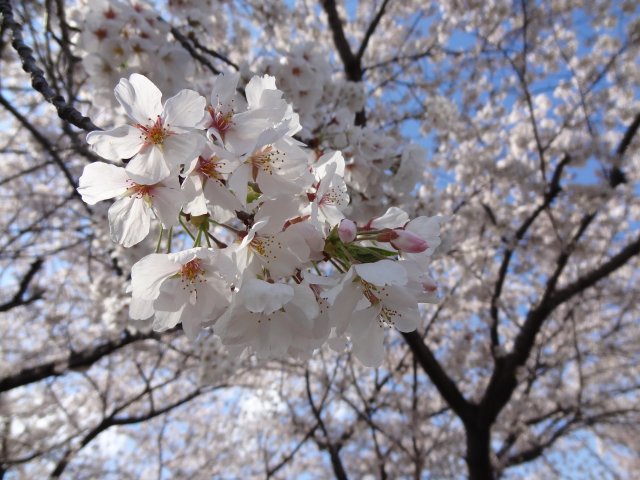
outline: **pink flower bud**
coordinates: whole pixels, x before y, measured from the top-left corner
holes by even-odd
[[[426,241],[417,235],[409,231],[397,229],[393,231],[397,236],[389,240],[392,246],[398,250],[409,253],[419,253],[424,251],[429,247]]]
[[[341,241],[346,244],[351,242],[355,240],[357,231],[357,227],[355,223],[351,220],[347,219],[343,219],[340,223],[338,230],[338,235]]]

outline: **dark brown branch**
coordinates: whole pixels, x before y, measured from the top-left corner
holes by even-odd
[[[117,417],[113,414],[103,419],[101,423],[92,429],[88,434],[84,436],[79,446],[74,449],[68,449],[51,474],[51,478],[59,478],[68,465],[72,455],[78,452],[96,438],[100,434],[112,426],[125,425],[130,425],[144,422],[166,413],[187,403],[195,398],[203,392],[199,389],[197,389],[184,397],[160,409],[151,409],[146,413],[142,415],[129,417]]]
[[[16,307],[29,304],[42,298],[43,292],[39,290],[35,291],[33,294],[26,298],[25,295],[33,278],[41,268],[44,263],[42,259],[37,259],[30,265],[29,269],[20,282],[18,290],[10,301],[0,305],[0,312],[4,312]]]
[[[607,179],[611,188],[616,188],[618,185],[627,181],[626,176],[618,163],[620,163],[637,132],[640,127],[640,115],[638,113],[626,131],[616,151],[616,160],[612,168],[608,169],[606,173]]]
[[[361,81],[362,73],[358,57],[354,55],[344,33],[343,25],[336,8],[335,0],[322,0],[322,5],[327,15],[329,25],[332,31],[334,43],[344,66],[345,72],[348,79],[355,82]]]
[[[640,127],[640,113],[637,114],[632,123],[628,128],[625,133],[621,142],[616,150],[616,156],[622,157],[625,153],[631,143],[637,132]]]
[[[504,254],[491,300],[490,313],[492,321],[490,331],[491,343],[495,354],[495,349],[499,344],[499,336],[498,332],[499,318],[499,301],[507,274],[508,268],[513,254],[519,243],[524,237],[528,230],[542,212],[549,207],[561,191],[560,181],[565,167],[569,164],[571,158],[569,155],[565,155],[556,167],[542,202],[521,225],[515,233],[513,244],[508,246]]]
[[[4,392],[40,381],[46,378],[63,375],[70,370],[82,370],[88,368],[101,359],[115,352],[128,345],[142,340],[159,338],[159,334],[138,332],[134,333],[125,330],[119,338],[76,352],[72,352],[68,357],[34,366],[25,368],[14,374],[12,374],[0,379],[0,392]]]
[[[289,454],[285,455],[278,464],[268,469],[266,473],[266,477],[270,478],[292,460],[301,447],[312,437],[319,426],[319,423],[316,423],[304,436],[292,450]]]
[[[322,5],[327,15],[328,20],[333,36],[334,44],[342,61],[347,79],[354,82],[358,82],[362,81],[364,71],[361,65],[360,57],[354,54],[346,38],[342,22],[338,14],[334,0],[322,0]],[[366,115],[364,109],[356,113],[355,126],[366,126]]]
[[[640,254],[640,237],[631,243],[605,263],[598,268],[581,277],[574,282],[556,291],[549,301],[549,308],[553,309],[569,300],[578,294],[591,287],[623,266],[633,257]]]
[[[324,435],[326,442],[316,442],[320,448],[326,449],[329,453],[331,462],[336,478],[340,480],[348,480],[347,474],[339,454],[342,445],[333,443],[330,439],[330,436],[322,418],[321,408],[317,407],[313,398],[310,385],[309,372],[307,369],[305,375],[306,390],[308,402],[310,406],[319,427]]]
[[[0,94],[0,104],[8,110],[18,121],[24,128],[28,130],[35,139],[50,156],[54,163],[59,167],[72,190],[74,196],[81,200],[81,196],[77,190],[78,185],[74,177],[67,167],[65,163],[49,140],[37,129],[19,112]],[[85,202],[81,202],[88,214],[92,213],[91,208]]]
[[[515,340],[513,350],[506,358],[504,368],[495,369],[480,406],[480,410],[483,416],[493,422],[499,413],[509,400],[513,392],[517,386],[516,369],[525,364],[533,347],[537,335],[544,322],[557,307],[591,287],[623,266],[635,256],[640,254],[640,236],[606,262],[597,268],[568,285],[547,296],[535,308],[530,311],[520,332]]]
[[[360,62],[365,52],[371,37],[374,33],[382,18],[385,12],[385,10],[390,0],[384,0],[379,10],[374,18],[370,24],[364,36],[359,49],[356,55],[358,62]]]
[[[422,368],[429,377],[447,403],[452,409],[464,422],[471,421],[474,414],[474,407],[466,400],[453,381],[447,374],[424,342],[421,336],[417,331],[407,333],[401,333],[413,352],[415,357]]]
[[[36,60],[33,56],[33,51],[29,46],[24,43],[22,33],[22,25],[15,21],[10,0],[0,0],[0,14],[2,14],[2,22],[3,28],[9,29],[12,33],[12,46],[18,54],[22,62],[22,69],[31,76],[31,83],[34,89],[41,93],[47,101],[53,105],[56,109],[60,118],[88,132],[96,130],[100,130],[89,118],[84,116],[76,109],[67,103],[64,97],[56,93],[51,87],[45,77],[43,70],[38,67]]]
[[[180,32],[176,27],[171,26],[170,30],[173,36],[192,57],[203,65],[213,73],[213,74],[218,75],[222,72],[209,62],[207,58],[197,52],[187,37]],[[158,17],[158,21],[159,20],[166,23],[162,18]]]
[[[224,55],[215,50],[209,48],[203,45],[198,41],[196,36],[193,32],[189,32],[188,39],[192,42],[195,47],[204,52],[222,61],[233,68],[234,70],[239,71],[240,69],[238,65],[234,62]]]

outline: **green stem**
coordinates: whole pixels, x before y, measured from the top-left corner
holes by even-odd
[[[322,274],[316,262],[314,261],[312,261],[312,264],[315,270],[318,275],[318,276],[322,276]]]
[[[155,253],[159,253],[163,236],[164,229],[162,225],[160,225],[160,231],[155,250]]]
[[[343,266],[340,265],[334,258],[330,258],[329,261],[333,264],[336,269],[342,273],[345,273],[346,271]]]
[[[171,253],[171,248],[173,233],[173,227],[170,227],[169,230],[167,240],[167,253]]]
[[[209,221],[214,224],[221,227],[226,229],[236,234],[236,235],[240,235],[244,233],[244,232],[234,228],[225,224],[219,223],[212,219],[209,220]]]
[[[183,217],[179,217],[179,221],[181,225],[186,232],[190,237],[191,239],[195,241],[195,237],[190,231],[184,222],[182,218]]]

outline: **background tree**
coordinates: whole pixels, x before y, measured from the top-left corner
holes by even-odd
[[[636,2],[524,1],[512,2],[319,1],[276,2],[196,0],[142,3],[1,0],[0,59],[1,153],[0,326],[0,477],[133,478],[291,478],[304,472],[311,477],[441,478],[560,477],[631,478],[638,465],[640,351],[638,267],[640,103],[638,99],[640,19]],[[132,265],[153,248],[153,238],[128,250],[111,242],[106,221],[108,205],[87,206],[76,190],[84,166],[100,159],[85,143],[85,133],[123,122],[111,89],[133,71],[150,76],[167,97],[185,86],[207,95],[217,73],[238,71],[244,86],[253,74],[271,73],[301,118],[300,139],[316,150],[340,149],[347,161],[346,178],[351,198],[350,217],[363,222],[396,205],[414,216],[450,215],[430,269],[438,284],[439,303],[422,308],[423,321],[415,333],[387,332],[385,361],[379,369],[364,368],[350,353],[323,347],[307,361],[288,359],[265,362],[250,356],[233,357],[212,334],[191,343],[178,327],[161,333],[128,318],[129,294],[125,291]]]

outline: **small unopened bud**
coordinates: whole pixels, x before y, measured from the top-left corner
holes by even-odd
[[[346,244],[351,242],[355,240],[357,232],[357,227],[355,223],[351,220],[347,219],[343,219],[340,223],[338,230],[338,235],[341,241]]]
[[[429,247],[426,241],[417,235],[409,231],[400,229],[393,229],[395,230],[388,229],[377,236],[376,240],[380,242],[389,242],[396,249],[408,253],[419,253],[424,251]]]
[[[433,281],[427,280],[422,280],[422,285],[424,292],[428,293],[432,293],[436,291],[437,290],[437,286]]]

